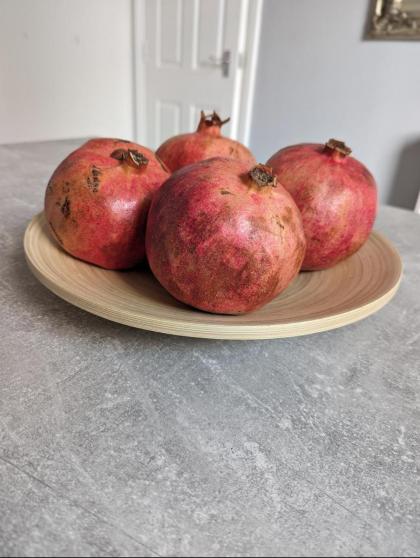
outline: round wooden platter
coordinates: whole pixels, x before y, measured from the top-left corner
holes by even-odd
[[[329,270],[301,273],[286,290],[270,303],[261,309],[245,315],[236,316],[216,315],[193,309],[172,298],[153,277],[150,271],[142,270],[118,272],[106,270],[80,261],[65,253],[51,237],[43,213],[33,218],[27,228],[24,239],[26,257],[31,270],[42,283],[61,298],[87,311],[116,322],[143,329],[175,335],[220,339],[263,339],[289,337],[315,333],[337,328],[365,318],[385,305],[397,291],[402,275],[402,266],[398,251],[382,236],[374,231],[367,242],[356,254]]]

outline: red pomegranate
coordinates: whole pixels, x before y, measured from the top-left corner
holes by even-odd
[[[350,155],[351,151],[343,142],[332,139],[325,144],[300,144],[281,149],[266,162],[272,167],[280,182],[293,197],[302,214],[303,223],[307,242],[307,249],[302,268],[306,270],[318,270],[330,267],[357,251],[367,239],[372,229],[377,209],[377,191],[374,178],[365,166]]]
[[[89,141],[73,152],[57,167],[48,184],[45,197],[45,216],[56,239],[64,249],[75,257],[108,269],[123,269],[132,267],[144,258],[145,250],[144,240],[147,214],[153,195],[169,175],[162,167],[152,151],[139,145],[124,140],[97,138]]]
[[[165,183],[153,199],[148,219],[146,238],[146,251],[150,266],[157,279],[175,298],[194,307],[214,313],[239,314],[254,310],[269,302],[289,284],[299,271],[305,252],[305,240],[300,214],[292,198],[277,182],[270,168],[260,164],[250,169],[247,163],[224,158],[214,158],[189,166],[174,173]]]
[[[243,145],[239,142],[221,135],[221,126],[231,119],[222,120],[216,112],[207,116],[201,110],[201,118],[196,132],[183,134],[173,137],[164,142],[158,149],[156,153],[158,156],[172,172],[190,164],[218,156],[231,158],[245,162],[250,166],[255,164],[255,159],[251,152]]]

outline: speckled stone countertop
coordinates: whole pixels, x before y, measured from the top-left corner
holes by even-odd
[[[41,209],[45,184],[56,164],[80,142],[66,141],[0,147],[0,556],[273,556],[312,555],[414,556],[420,553],[420,523],[417,461],[419,454],[420,291],[420,215],[389,207],[382,209],[376,226],[396,244],[404,260],[405,274],[401,287],[393,301],[378,313],[354,325],[326,333],[293,339],[250,342],[196,340],[134,330],[90,315],[60,300],[37,282],[26,267],[21,240],[28,220]]]

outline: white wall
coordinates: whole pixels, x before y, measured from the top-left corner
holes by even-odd
[[[413,207],[420,184],[420,41],[372,41],[362,40],[370,2],[366,0],[265,0],[251,138],[251,147],[262,162],[276,150],[285,145],[308,141],[323,142],[332,137],[346,140],[356,156],[368,166],[377,178],[382,200],[407,207]]]
[[[133,136],[133,97],[131,10],[131,0],[0,0],[0,144],[24,141],[105,135],[127,137]]]

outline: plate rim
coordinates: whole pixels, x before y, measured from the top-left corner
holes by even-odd
[[[23,239],[25,258],[31,271],[38,280],[42,284],[57,296],[76,307],[113,322],[140,329],[177,336],[221,340],[257,340],[295,337],[324,332],[346,326],[368,317],[384,307],[395,295],[401,283],[403,275],[403,265],[399,252],[391,242],[382,234],[376,231],[371,233],[380,239],[395,255],[399,264],[398,277],[393,286],[381,296],[357,308],[336,313],[330,316],[305,320],[305,319],[283,324],[248,325],[244,324],[223,324],[223,332],[218,332],[219,324],[205,324],[205,331],[200,331],[200,323],[192,323],[187,320],[177,320],[177,325],[180,329],[175,331],[168,321],[161,317],[141,315],[141,325],[139,321],[139,315],[135,314],[137,321],[133,320],[135,316],[128,311],[112,317],[98,306],[90,303],[88,299],[78,294],[70,293],[57,285],[43,274],[32,257],[29,247],[29,240],[33,227],[39,224],[42,228],[45,218],[44,213],[40,212],[31,219],[26,227]]]

